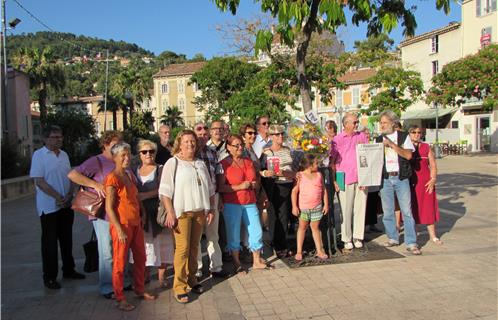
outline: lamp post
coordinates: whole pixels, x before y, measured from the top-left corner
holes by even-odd
[[[438,105],[436,102],[435,105],[436,125],[436,132],[435,139],[436,144],[435,153],[435,157],[436,159],[440,159],[441,158],[439,144],[439,138],[438,129],[439,131],[438,122]]]

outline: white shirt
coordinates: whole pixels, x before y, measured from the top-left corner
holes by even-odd
[[[399,172],[399,166],[398,155],[395,150],[391,148],[385,147],[385,154],[386,172]],[[402,149],[415,151],[415,148],[408,134],[402,146]],[[395,144],[398,145],[398,141],[397,140],[398,136],[398,132],[397,131],[385,136],[389,139]]]
[[[261,156],[265,147],[267,148],[271,146],[271,140],[269,135],[266,140],[263,139],[261,135],[258,134],[255,139],[255,141],[252,146],[255,153],[258,158],[258,160]]]
[[[68,156],[64,151],[60,150],[58,157],[55,153],[44,146],[33,153],[30,174],[30,178],[43,178],[46,182],[50,186],[63,197],[69,192],[71,183],[67,176],[71,168]],[[38,214],[39,215],[54,213],[62,208],[56,205],[56,199],[48,195],[36,186],[36,203]]]
[[[209,173],[205,163],[201,160],[187,161],[172,157],[165,164],[163,168],[159,189],[160,196],[165,196],[169,198],[173,198],[173,206],[177,217],[180,217],[184,212],[201,211],[206,211],[210,209],[210,196],[214,195],[215,191],[215,187],[211,182]],[[175,160],[178,161],[176,172],[176,178],[174,178]]]
[[[226,141],[222,141],[218,146],[210,139],[205,145],[217,154],[217,159],[218,163],[222,161],[224,159],[230,155],[226,149]]]

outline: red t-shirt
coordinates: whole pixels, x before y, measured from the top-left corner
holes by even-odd
[[[251,182],[256,181],[256,173],[252,161],[249,159],[243,159],[243,168],[234,163],[232,157],[227,157],[219,163],[222,167],[226,183],[230,185],[238,185],[245,181],[249,181]],[[224,203],[247,205],[248,204],[256,203],[255,191],[252,189],[246,189],[227,193],[222,193]]]

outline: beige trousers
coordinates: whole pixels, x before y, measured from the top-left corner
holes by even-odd
[[[350,242],[354,239],[364,240],[365,219],[366,203],[368,191],[366,190],[360,190],[357,183],[346,185],[344,191],[339,191],[339,197],[341,204],[342,215],[341,218],[341,240],[344,242]]]

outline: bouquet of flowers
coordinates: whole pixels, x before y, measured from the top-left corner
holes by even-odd
[[[327,138],[322,132],[320,128],[315,125],[310,123],[297,120],[292,122],[289,127],[288,135],[291,140],[292,147],[297,150],[302,150],[305,154],[309,153],[317,155],[321,157],[328,155],[330,146],[328,142]]]

